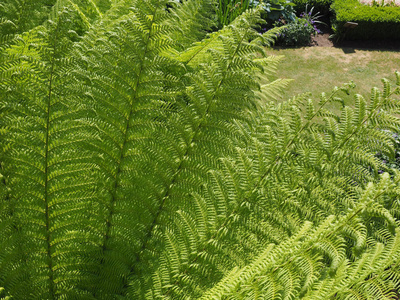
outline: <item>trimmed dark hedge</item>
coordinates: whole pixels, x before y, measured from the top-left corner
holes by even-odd
[[[359,3],[358,0],[335,0],[331,6],[336,16],[337,30],[340,38],[349,39],[400,39],[400,7],[373,7]],[[352,29],[347,29],[342,26],[347,22],[354,22],[358,23],[358,26]]]

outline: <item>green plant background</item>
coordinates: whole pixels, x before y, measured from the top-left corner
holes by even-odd
[[[335,16],[335,25],[336,31],[340,37],[347,39],[400,39],[400,11],[398,7],[392,7],[388,6],[382,7],[370,6],[363,4],[356,0],[347,1],[335,0],[331,6]],[[343,28],[346,22],[354,22],[359,23],[357,27],[350,29]]]

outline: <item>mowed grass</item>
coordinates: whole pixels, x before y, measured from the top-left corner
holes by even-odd
[[[368,96],[372,87],[382,87],[381,79],[386,78],[394,82],[395,78],[394,71],[400,71],[400,51],[395,51],[361,50],[349,48],[321,47],[304,47],[306,48],[286,49],[267,49],[269,55],[283,55],[285,56],[278,68],[276,78],[290,78],[294,80],[285,91],[282,100],[288,99],[301,93],[308,92],[312,93],[312,98],[318,100],[320,94],[323,92],[329,93],[335,86],[339,86],[352,80],[356,85],[355,92],[363,95]],[[345,97],[346,104],[352,105],[350,97]]]

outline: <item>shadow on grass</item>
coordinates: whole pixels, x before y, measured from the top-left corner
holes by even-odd
[[[334,47],[342,49],[344,53],[354,53],[355,50],[374,51],[381,51],[400,52],[400,40],[343,40],[337,43],[334,43]]]

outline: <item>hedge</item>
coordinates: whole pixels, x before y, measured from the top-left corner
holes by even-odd
[[[362,4],[357,0],[335,0],[331,6],[336,16],[337,29],[342,38],[349,39],[400,39],[400,7],[389,6],[381,7],[367,6],[369,5]],[[347,22],[354,22],[358,23],[358,26],[352,29],[347,29],[342,26]]]

